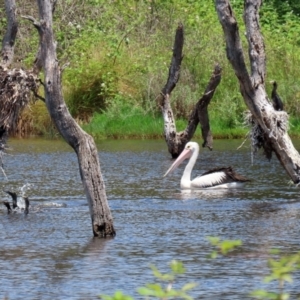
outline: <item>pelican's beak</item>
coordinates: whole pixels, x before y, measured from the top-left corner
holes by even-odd
[[[171,166],[164,175],[163,177],[167,176],[167,175],[179,166],[185,159],[190,158],[190,157],[192,153],[191,149],[184,149],[182,153],[180,155]]]

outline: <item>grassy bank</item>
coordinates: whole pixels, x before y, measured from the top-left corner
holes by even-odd
[[[209,107],[212,130],[216,137],[239,137],[244,135],[243,118],[246,107],[240,94],[238,81],[226,57],[223,33],[217,17],[213,1],[202,0],[156,1],[133,1],[75,0],[73,1],[59,1],[55,12],[54,29],[58,43],[57,52],[61,63],[69,62],[69,67],[64,71],[62,84],[65,99],[72,115],[90,132],[96,137],[155,137],[161,135],[163,127],[159,109],[155,106],[155,100],[167,80],[175,31],[178,23],[182,22],[185,29],[184,57],[179,82],[172,94],[171,100],[175,116],[178,121],[178,130],[185,127],[184,123],[197,100],[202,96],[215,65],[218,61],[222,68],[222,79]],[[291,0],[282,4],[272,0],[266,0],[262,7],[260,21],[266,47],[267,65],[266,88],[269,95],[271,94],[271,80],[278,81],[278,91],[291,118],[291,131],[293,135],[297,133],[300,114],[300,43],[300,19],[297,5]],[[38,38],[36,30],[27,22],[20,20],[20,31],[19,40],[16,46],[16,57],[21,57],[22,67],[31,67],[35,55]],[[29,120],[34,119],[28,130],[34,134],[48,135],[54,132],[45,109],[33,104],[23,117],[22,126]],[[243,34],[244,30],[242,19],[243,0],[231,0],[238,21],[246,55],[247,55],[247,42]],[[29,0],[21,0],[19,9],[21,15],[33,15],[37,5]],[[0,17],[4,17],[4,10],[0,10]]]
[[[95,114],[95,115],[88,124],[82,124],[83,129],[93,136],[96,140],[109,138],[118,139],[150,139],[163,138],[163,132],[164,126],[162,117],[159,115],[142,114],[144,113],[135,111],[131,114],[121,115],[115,116],[111,114]],[[210,123],[213,136],[214,139],[224,139],[233,138],[242,139],[246,137],[249,130],[249,128],[242,124],[229,124],[222,120],[212,119]],[[290,128],[289,133],[291,137],[300,138],[300,118],[290,118]],[[186,128],[187,121],[183,119],[178,119],[176,123],[177,132]],[[199,126],[194,136],[196,138],[201,139],[201,130]]]

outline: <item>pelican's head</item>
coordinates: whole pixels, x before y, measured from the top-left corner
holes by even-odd
[[[199,144],[196,142],[191,142],[193,141],[189,142],[188,142],[185,147],[184,150],[192,151],[191,152],[191,153],[195,152],[197,149],[199,152]]]
[[[198,143],[194,142],[188,142],[185,146],[183,151],[167,171],[164,175],[164,177],[166,176],[175,169],[186,159],[190,158],[195,151],[199,151],[199,147]]]

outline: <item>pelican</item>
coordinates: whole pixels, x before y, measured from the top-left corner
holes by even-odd
[[[239,174],[238,174],[230,167],[216,168],[206,172],[199,176],[191,180],[191,173],[197,159],[199,152],[199,147],[198,143],[194,142],[188,142],[185,147],[183,151],[180,155],[167,171],[164,176],[166,176],[182,163],[185,159],[190,158],[188,163],[186,166],[181,179],[180,185],[182,189],[195,189],[218,188],[237,188],[243,186],[244,182],[251,181]]]

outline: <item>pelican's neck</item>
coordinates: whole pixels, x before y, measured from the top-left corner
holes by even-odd
[[[191,186],[191,175],[192,171],[197,159],[199,152],[199,148],[197,147],[196,146],[190,158],[188,163],[185,168],[181,179],[181,188],[190,188]]]

